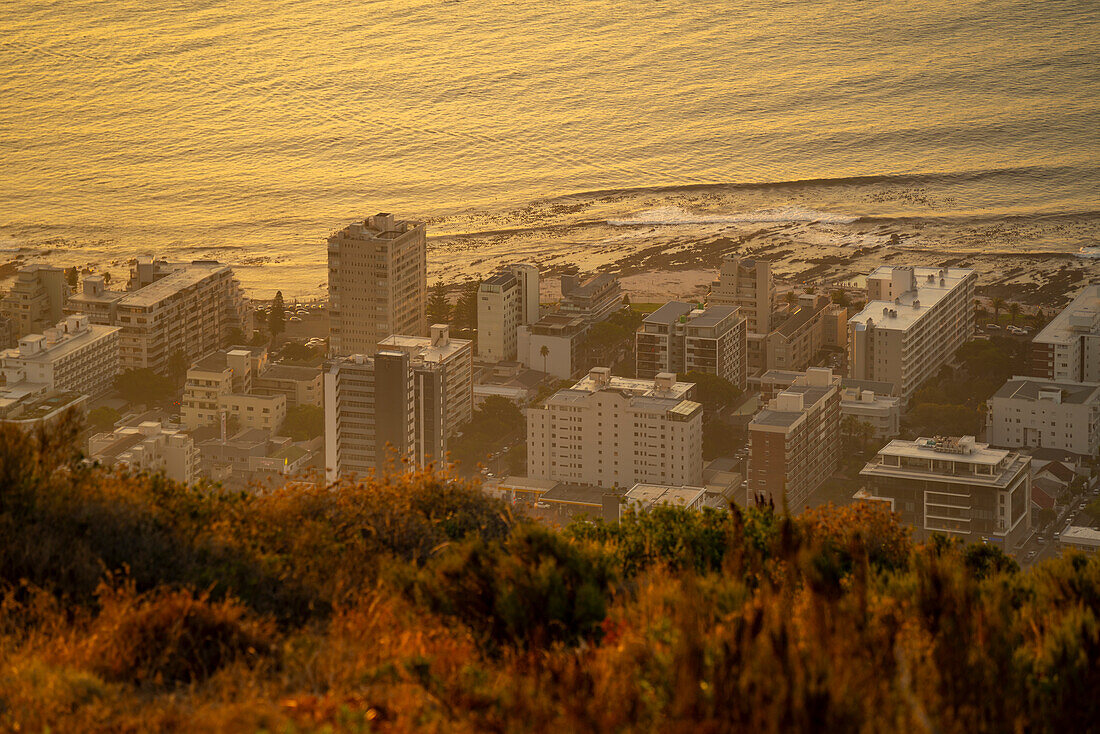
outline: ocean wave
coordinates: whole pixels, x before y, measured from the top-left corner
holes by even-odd
[[[626,219],[610,219],[606,222],[612,226],[640,226],[723,225],[763,223],[777,223],[798,222],[843,224],[855,222],[859,218],[853,215],[825,212],[799,207],[781,207],[745,213],[723,215],[694,213],[672,206],[651,209]]]
[[[1086,259],[1100,259],[1100,246],[1084,246],[1079,249],[1077,256]]]

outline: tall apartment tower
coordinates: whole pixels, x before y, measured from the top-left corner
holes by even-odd
[[[1031,357],[1031,376],[1052,380],[1063,380],[1073,382],[1100,382],[1100,282],[1094,282],[1088,286],[1033,339]]]
[[[347,475],[365,475],[377,469],[383,469],[390,460],[396,461],[409,456],[413,450],[415,438],[414,376],[407,353],[387,350],[368,356],[359,354],[333,360],[325,368],[324,381],[326,476],[330,482]]]
[[[769,262],[745,258],[734,255],[725,255],[721,263],[718,280],[713,282],[708,305],[738,306],[746,319],[749,334],[768,334],[771,330],[771,318],[776,306],[777,297]]]
[[[380,213],[363,221],[351,224],[328,238],[330,329],[330,348],[333,355],[374,354],[379,342],[391,334],[422,336],[427,334],[426,228],[423,223],[395,219],[391,213]]]
[[[526,263],[509,265],[480,285],[478,295],[478,358],[489,362],[512,361],[517,360],[518,332],[520,327],[535,323],[539,320],[539,272],[536,266]]]
[[[33,264],[20,269],[8,294],[0,303],[0,311],[10,320],[14,333],[11,338],[16,339],[31,333],[40,333],[58,323],[64,316],[63,310],[70,294],[70,289],[66,281],[64,271],[59,267]]]
[[[921,384],[939,370],[974,333],[974,301],[976,273],[970,269],[899,266],[880,266],[867,277],[868,302],[864,310],[848,320],[848,378],[891,383],[899,396],[906,402]]]

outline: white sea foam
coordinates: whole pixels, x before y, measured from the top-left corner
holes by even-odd
[[[1078,257],[1088,259],[1100,259],[1100,246],[1082,246],[1079,250],[1077,254]]]
[[[647,210],[627,219],[609,219],[608,224],[612,226],[630,226],[649,225],[672,226],[703,225],[733,225],[740,224],[801,222],[843,224],[854,222],[858,217],[852,215],[825,212],[799,207],[780,207],[735,214],[702,214],[690,212],[674,206],[668,206]]]

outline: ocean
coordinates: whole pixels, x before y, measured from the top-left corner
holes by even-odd
[[[235,265],[245,286],[259,297],[323,295],[326,236],[346,223],[383,210],[430,222],[430,278],[451,280],[486,274],[507,258],[593,269],[643,250],[744,236],[810,245],[883,245],[943,252],[1061,252],[1100,258],[1100,5],[1095,0],[903,2],[584,0],[271,0],[243,3],[113,0],[7,0],[0,12],[0,262],[22,259],[105,268],[122,275],[131,256],[147,252],[171,259],[216,258]]]

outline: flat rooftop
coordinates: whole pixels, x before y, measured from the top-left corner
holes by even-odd
[[[626,494],[624,498],[630,507],[645,511],[656,505],[671,505],[684,507],[693,505],[705,494],[706,488],[697,486],[675,486],[638,483],[634,485]]]
[[[1093,283],[1088,286],[1068,305],[1051,320],[1034,338],[1034,342],[1045,343],[1068,344],[1080,337],[1082,333],[1100,334],[1100,283]]]
[[[147,308],[155,305],[181,291],[197,286],[210,277],[230,270],[230,266],[218,263],[191,263],[176,266],[173,272],[146,286],[135,291],[127,292],[118,301],[119,307]]]
[[[1100,402],[1100,383],[1077,383],[1061,381],[1052,381],[1023,377],[1014,377],[1008,381],[994,394],[993,398],[1028,400],[1035,401],[1039,399],[1040,392],[1058,390],[1060,394],[1060,403],[1065,404],[1075,404],[1079,405]]]
[[[269,366],[258,378],[262,379],[266,378],[271,379],[306,381],[312,380],[318,378],[321,374],[320,368],[297,365],[289,365],[278,363]]]
[[[449,338],[447,342],[433,347],[431,337],[426,337],[399,335],[392,335],[378,342],[379,349],[393,349],[402,351],[413,357],[418,357],[427,362],[442,362],[452,357],[473,343],[469,340]]]
[[[869,301],[863,311],[848,319],[849,324],[865,324],[872,320],[875,328],[907,331],[954,289],[975,272],[970,269],[960,269],[925,267],[913,267],[917,289],[908,291],[897,297],[899,302],[882,300]],[[889,279],[893,271],[893,266],[880,266],[868,276],[868,280],[875,279]],[[940,272],[944,273],[942,286],[940,286]]]
[[[693,383],[676,381],[667,389],[658,386],[655,380],[632,378],[610,375],[606,384],[601,384],[590,374],[578,380],[571,389],[591,393],[601,390],[616,390],[625,392],[637,397],[650,397],[684,399],[687,394],[696,385]]]
[[[52,362],[99,340],[121,331],[121,327],[93,324],[89,324],[86,329],[76,333],[65,334],[57,341],[52,344],[47,344],[44,350],[34,354],[26,353],[19,346],[0,352],[0,359],[13,359],[26,362]],[[32,334],[22,338],[42,337],[42,334]]]
[[[966,437],[959,439],[950,438],[942,439],[920,437],[912,441],[897,439],[893,440],[878,452],[879,456],[893,456],[943,461],[950,461],[989,465],[996,465],[1008,458],[1012,451],[990,448],[988,444],[974,442],[972,436],[968,446],[965,441]],[[951,450],[957,446],[963,453]]]
[[[1070,542],[1085,545],[1100,547],[1100,530],[1089,527],[1079,526],[1071,526],[1060,534],[1059,538],[1060,542]]]

